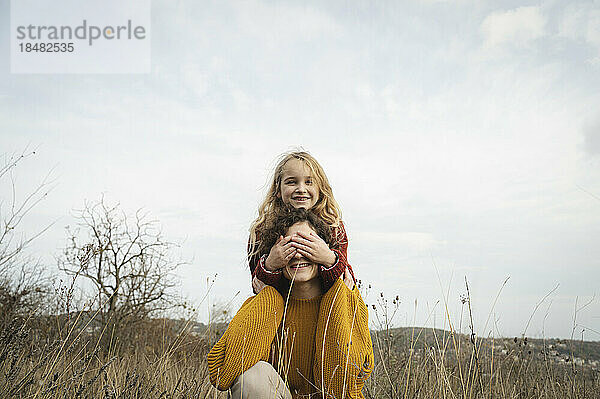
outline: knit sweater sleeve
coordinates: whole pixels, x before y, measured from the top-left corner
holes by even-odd
[[[218,390],[225,390],[229,389],[237,377],[261,360],[268,361],[271,344],[275,336],[283,315],[284,307],[284,300],[274,287],[267,286],[257,295],[246,300],[232,320],[223,335],[210,351],[208,355],[208,364],[210,381]]]
[[[355,284],[353,291],[349,289],[340,277],[323,297],[320,305],[316,336],[315,360],[313,366],[313,373],[316,385],[321,392],[325,392],[327,397],[333,397],[342,399],[351,398],[363,398],[361,391],[374,366],[374,356],[370,332],[368,326],[368,311]]]

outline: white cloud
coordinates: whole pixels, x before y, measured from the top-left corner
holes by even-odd
[[[342,31],[341,27],[335,20],[325,13],[311,6],[283,4],[270,4],[260,1],[239,2],[235,10],[237,17],[237,25],[240,30],[260,38],[263,45],[289,44],[295,41],[302,41],[316,39],[326,35],[337,35]]]
[[[485,43],[486,47],[492,47],[508,43],[522,45],[544,36],[545,32],[546,19],[542,14],[539,7],[529,6],[531,7],[521,7],[507,11],[495,12],[487,16],[481,24],[481,29],[485,36]]]
[[[559,35],[573,39],[582,39],[591,43],[600,44],[600,9],[593,9],[591,4],[588,6],[574,6],[567,8],[559,25]]]
[[[444,246],[447,242],[438,240],[430,233],[418,232],[385,232],[363,231],[357,233],[353,238],[359,241],[363,241],[368,247],[374,243],[383,244],[392,244],[404,247],[414,251],[426,251],[435,249]]]
[[[600,155],[600,118],[598,118],[592,122],[588,123],[583,129],[583,133],[584,139],[582,145],[585,152],[590,155]]]
[[[311,151],[324,166],[342,208],[350,240],[349,257],[359,277],[389,291],[401,290],[405,298],[428,300],[439,295],[433,262],[444,276],[454,270],[457,287],[450,294],[464,290],[460,276],[467,275],[474,291],[493,292],[508,273],[515,276],[516,291],[527,293],[542,280],[555,279],[576,292],[593,292],[598,255],[596,249],[598,217],[597,201],[574,185],[599,193],[597,158],[581,157],[580,121],[592,117],[590,104],[596,104],[595,77],[566,67],[577,66],[583,42],[597,43],[597,25],[592,6],[585,11],[526,7],[488,14],[469,6],[470,18],[463,18],[464,12],[439,14],[439,7],[405,6],[400,14],[388,3],[349,12],[331,4],[306,6],[265,3],[182,2],[174,7],[171,3],[153,2],[153,73],[146,76],[5,76],[5,84],[0,84],[0,119],[7,134],[0,135],[0,148],[19,148],[21,143],[47,141],[40,152],[50,166],[60,160],[60,188],[49,203],[48,214],[62,214],[105,191],[129,210],[143,205],[164,224],[165,236],[177,240],[185,238],[185,252],[196,256],[193,265],[183,271],[186,287],[196,296],[205,275],[221,274],[214,291],[216,297],[229,297],[233,286],[249,295],[249,275],[243,265],[247,230],[263,194],[262,189],[277,154],[298,143]],[[564,52],[551,53],[563,12],[569,15],[559,28]],[[584,143],[586,151],[597,151],[593,124]],[[44,244],[53,251],[64,238],[61,230],[56,241],[45,239]],[[485,55],[508,55],[502,62],[489,62]],[[516,50],[525,42],[526,63]],[[490,47],[481,49],[478,32]],[[519,331],[517,322],[510,321],[512,331]],[[521,303],[535,305],[526,295]],[[555,270],[554,275],[532,271]],[[434,17],[441,23],[426,25]]]
[[[559,24],[559,36],[573,40],[581,40],[595,48],[597,55],[591,62],[598,63],[600,60],[600,8],[596,5],[592,3],[580,5],[574,5],[567,8]]]

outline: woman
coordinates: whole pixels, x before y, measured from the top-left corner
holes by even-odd
[[[373,350],[368,325],[368,311],[348,271],[343,281],[340,277],[328,291],[324,292],[319,272],[319,266],[296,252],[282,271],[288,287],[288,294],[283,296],[272,286],[261,285],[259,294],[246,300],[208,356],[211,383],[222,391],[230,389],[232,398],[285,398],[332,397],[337,399],[348,398],[363,398],[361,390],[373,367]],[[332,242],[329,226],[311,212],[301,208],[287,210],[274,216],[260,243],[259,252],[266,253],[282,237],[315,234],[331,246]]]

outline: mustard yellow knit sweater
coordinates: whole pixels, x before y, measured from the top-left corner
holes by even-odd
[[[211,383],[221,390],[228,390],[238,376],[261,360],[270,362],[286,382],[294,398],[308,394],[319,393],[318,397],[341,399],[350,398],[363,398],[361,391],[373,368],[374,362],[372,343],[368,327],[368,312],[357,288],[350,291],[340,277],[326,294],[309,300],[290,299],[286,310],[285,300],[273,287],[267,286],[257,295],[246,300],[227,328],[224,334],[207,355]]]

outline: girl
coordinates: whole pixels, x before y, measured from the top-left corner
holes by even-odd
[[[363,398],[361,391],[374,365],[373,349],[368,324],[368,311],[348,271],[344,273],[344,279],[338,278],[326,293],[319,279],[320,266],[307,258],[298,250],[288,261],[282,271],[282,278],[290,289],[289,297],[284,297],[272,286],[265,286],[257,295],[246,300],[231,322],[223,335],[208,354],[208,364],[211,383],[220,390],[230,390],[231,398],[284,398],[288,399],[332,397],[340,399]],[[315,236],[333,247],[337,247],[331,236],[330,227],[313,213],[304,209],[294,209],[288,212],[278,212],[267,223],[258,249],[266,251],[284,236]]]
[[[301,151],[283,154],[275,169],[272,182],[268,194],[259,208],[259,215],[251,225],[248,246],[248,260],[253,279],[253,287],[255,294],[263,284],[272,285],[283,294],[282,270],[290,259],[298,253],[320,266],[319,274],[326,292],[343,273],[347,269],[354,280],[354,273],[347,260],[348,239],[341,218],[341,211],[335,199],[330,185],[323,169],[316,159],[306,152]],[[280,210],[300,208],[310,210],[324,221],[330,227],[336,249],[330,249],[326,243],[316,235],[297,234],[293,236],[279,237],[273,246],[259,251],[262,234],[271,217]]]

